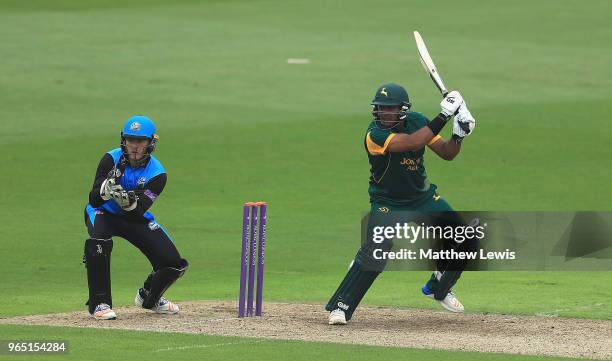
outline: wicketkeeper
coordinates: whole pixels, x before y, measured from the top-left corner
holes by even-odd
[[[162,165],[151,153],[155,150],[158,138],[154,123],[146,116],[139,115],[131,118],[126,122],[121,135],[121,147],[109,151],[102,158],[97,169],[94,182],[85,211],[85,221],[89,237],[85,242],[84,261],[86,265],[89,291],[88,305],[90,314],[96,319],[116,319],[116,314],[112,309],[110,262],[114,236],[122,237],[138,248],[149,260],[153,269],[146,279],[143,286],[136,292],[135,305],[163,314],[175,314],[180,310],[177,305],[162,297],[164,293],[188,268],[188,262],[181,257],[171,238],[148,210],[162,193],[167,179],[166,171]]]
[[[411,104],[406,90],[398,84],[388,83],[378,88],[372,102],[374,119],[368,127],[364,139],[364,144],[371,168],[369,191],[371,205],[370,230],[380,217],[396,211],[437,212],[449,216],[452,221],[459,223],[460,219],[450,206],[436,191],[436,185],[430,183],[426,175],[423,157],[426,145],[444,160],[452,160],[460,153],[462,140],[473,132],[475,121],[458,91],[452,91],[441,101],[441,111],[431,122],[421,113],[411,111]],[[373,258],[371,242],[367,242],[359,250],[347,274],[326,306],[326,310],[330,311],[329,324],[346,324],[371,285],[385,267],[385,261]],[[438,301],[444,308],[452,312],[463,312],[464,307],[451,290],[465,268],[467,260],[440,261],[435,272],[422,288],[423,294]],[[446,123],[454,115],[453,134],[450,140],[443,139],[439,134]],[[449,245],[464,251],[472,250],[477,246],[476,239],[470,239],[459,245]]]

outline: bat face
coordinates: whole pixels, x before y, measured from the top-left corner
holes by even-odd
[[[414,31],[414,35],[421,63],[432,80],[436,86],[443,96],[447,95],[448,91],[444,84],[430,55],[422,37],[421,36],[418,31]]]

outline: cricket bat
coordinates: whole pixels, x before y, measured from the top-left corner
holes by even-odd
[[[444,84],[438,71],[431,57],[423,39],[418,31],[414,31],[414,35],[420,59],[421,63],[428,74],[444,98],[447,95],[448,91]]]

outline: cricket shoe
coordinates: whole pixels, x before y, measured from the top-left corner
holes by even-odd
[[[159,314],[175,314],[179,312],[179,306],[176,304],[168,300],[163,297],[161,297],[157,303],[150,309],[155,312]],[[146,297],[146,292],[148,292],[141,287],[137,292],[135,299],[135,305],[143,308],[144,297]]]
[[[92,316],[93,317],[98,320],[109,320],[116,319],[116,314],[107,303],[101,303],[96,307],[94,312]]]
[[[454,294],[453,292],[449,292],[443,300],[435,300],[438,302],[448,311],[456,313],[460,313],[464,312],[464,307],[462,304]],[[430,298],[435,299],[434,294],[426,284],[421,289],[424,295]]]
[[[344,311],[338,308],[330,312],[329,319],[329,325],[346,325],[347,323]]]

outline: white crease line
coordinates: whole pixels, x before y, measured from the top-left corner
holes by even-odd
[[[300,65],[310,64],[311,60],[307,58],[289,58],[285,61],[289,64],[293,64]]]
[[[232,342],[228,343],[208,344],[203,344],[186,346],[176,347],[171,347],[160,349],[154,350],[153,352],[171,351],[191,349],[198,348],[221,347],[235,345],[260,343],[268,340],[256,340],[254,341],[250,341]]]
[[[569,308],[565,308],[552,310],[539,312],[535,313],[536,316],[553,317],[558,317],[560,312],[584,311],[592,310],[596,308],[604,306],[604,304],[602,303],[597,303],[590,305],[578,306]]]

